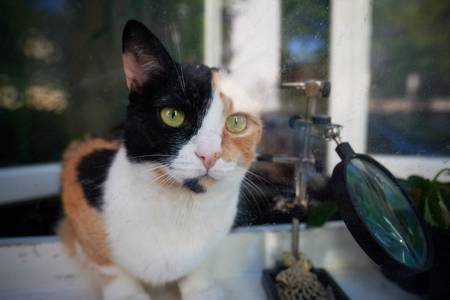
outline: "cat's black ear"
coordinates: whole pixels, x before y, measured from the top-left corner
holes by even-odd
[[[140,91],[145,86],[153,82],[155,83],[160,80],[172,70],[175,68],[175,64],[165,48],[159,40],[146,26],[139,22],[134,20],[129,20],[125,25],[122,38],[122,54],[123,66],[127,84],[129,90]]]

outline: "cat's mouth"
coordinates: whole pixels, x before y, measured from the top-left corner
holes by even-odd
[[[214,184],[217,180],[207,174],[204,175],[184,180],[183,182],[183,186],[195,193],[205,193],[207,188]]]

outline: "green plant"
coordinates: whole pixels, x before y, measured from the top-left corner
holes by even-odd
[[[318,227],[319,227],[325,224],[337,211],[337,206],[335,202],[333,201],[324,201],[310,207],[308,210],[307,220],[306,221],[309,226]]]
[[[402,185],[403,185],[413,199],[415,203],[422,213],[426,222],[431,226],[446,229],[450,229],[450,182],[439,182],[438,180],[440,176],[445,174],[450,175],[450,168],[444,168],[437,173],[432,180],[416,175],[412,175],[405,180],[401,180]]]

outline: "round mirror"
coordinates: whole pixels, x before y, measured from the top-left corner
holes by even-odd
[[[425,235],[420,222],[418,218],[412,209],[408,200],[398,186],[396,182],[393,181],[380,169],[366,160],[358,158],[352,158],[345,168],[346,186],[356,211],[361,219],[366,225],[373,236],[382,246],[391,255],[401,263],[415,269],[419,269],[424,267],[427,261],[427,247]]]
[[[425,271],[431,264],[432,251],[431,244],[422,219],[417,213],[407,195],[390,172],[375,160],[368,156],[354,153],[348,144],[339,144],[337,151],[343,160],[334,170],[332,179],[334,182],[333,186],[341,215],[350,231],[365,252],[378,264],[408,273],[415,273]]]

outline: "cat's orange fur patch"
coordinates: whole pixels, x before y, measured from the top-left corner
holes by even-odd
[[[69,256],[74,257],[76,257],[76,245],[77,241],[75,232],[72,225],[71,224],[67,218],[65,218],[59,223],[58,227],[57,232],[66,248],[68,251]]]
[[[212,85],[213,89],[217,89],[219,88],[220,78],[220,72],[216,69],[214,70],[212,70]]]
[[[222,137],[222,158],[227,161],[236,161],[240,165],[246,168],[248,168],[251,164],[255,158],[256,154],[256,147],[258,143],[261,138],[262,130],[260,119],[251,115],[247,115],[247,128],[241,133],[235,134],[228,132],[225,128]]]
[[[94,208],[89,205],[84,194],[82,187],[78,179],[77,168],[81,160],[90,153],[100,150],[115,150],[119,148],[119,142],[100,139],[89,139],[82,142],[78,142],[72,143],[63,155],[62,186],[62,198],[65,217],[60,226],[59,232],[63,241],[69,250],[69,254],[76,254],[75,244],[79,243],[85,255],[95,264],[101,266],[112,265],[110,250],[106,237],[105,225],[101,214]]]
[[[227,161],[235,161],[243,167],[248,168],[254,160],[256,153],[256,147],[261,138],[262,132],[262,125],[259,116],[248,113],[243,113],[247,118],[247,128],[241,133],[235,134],[231,133],[224,128],[222,138],[222,149],[221,158]],[[240,113],[242,112],[235,111],[233,101],[240,101],[237,99],[233,99],[224,93],[224,91],[220,90],[220,74],[217,72],[213,72],[213,87],[219,90],[219,94],[224,106],[224,114],[225,118],[235,113]]]

